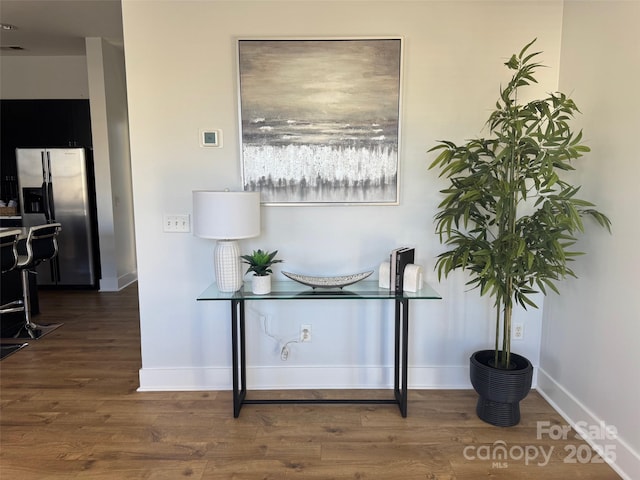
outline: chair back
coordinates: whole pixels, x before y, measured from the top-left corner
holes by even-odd
[[[4,273],[14,269],[17,265],[18,260],[17,243],[20,232],[16,230],[8,230],[0,233],[1,268],[1,272]]]
[[[58,248],[57,237],[61,229],[61,223],[53,223],[44,225],[34,226],[30,228],[26,241],[27,260],[23,264],[30,265],[36,265],[44,261],[54,258],[58,252]]]

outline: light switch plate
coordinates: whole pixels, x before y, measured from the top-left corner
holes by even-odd
[[[165,214],[163,217],[163,231],[171,233],[181,233],[190,232],[190,214]]]

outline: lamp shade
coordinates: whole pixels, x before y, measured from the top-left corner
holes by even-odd
[[[205,238],[230,240],[254,237],[260,235],[260,192],[201,191],[193,191],[193,227],[194,235]]]

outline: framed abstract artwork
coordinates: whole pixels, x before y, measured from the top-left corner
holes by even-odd
[[[402,38],[378,38],[304,39],[238,39],[238,82],[243,186],[246,191],[261,191],[261,202],[272,205],[399,204],[399,155],[402,53]]]

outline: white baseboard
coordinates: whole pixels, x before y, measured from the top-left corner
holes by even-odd
[[[427,367],[415,366],[417,367],[409,367],[408,376],[408,380],[409,388],[416,389],[472,389],[469,377],[469,365],[465,366],[449,366]]]
[[[133,271],[119,277],[118,280],[118,289],[121,290],[134,283],[138,280],[137,271]]]
[[[231,378],[231,369],[226,367],[220,367],[218,368],[211,367],[207,368],[143,368],[139,370],[140,386],[137,391],[194,391],[217,390],[230,390],[232,381]]]
[[[137,274],[137,270],[117,277],[105,277],[100,280],[100,286],[99,291],[104,292],[114,292],[119,291],[123,289],[138,280]]]
[[[275,367],[247,367],[247,383],[250,388],[257,390],[280,389],[380,389],[393,387],[393,368],[389,366],[279,366]],[[140,384],[139,391],[188,391],[211,390],[230,390],[232,382],[231,369],[227,367],[210,367],[208,368],[142,368],[139,372]],[[452,366],[450,367],[410,367],[408,373],[408,388],[419,389],[471,389],[468,366]]]
[[[580,425],[588,429],[605,425],[604,421],[600,419],[559,383],[542,369],[538,368],[537,390],[566,421],[573,428],[580,432]],[[632,449],[630,445],[616,435],[615,438],[599,439],[592,439],[585,435],[584,439],[597,451],[602,451],[602,446],[615,454],[615,460],[607,463],[625,480],[640,479],[640,454]]]

